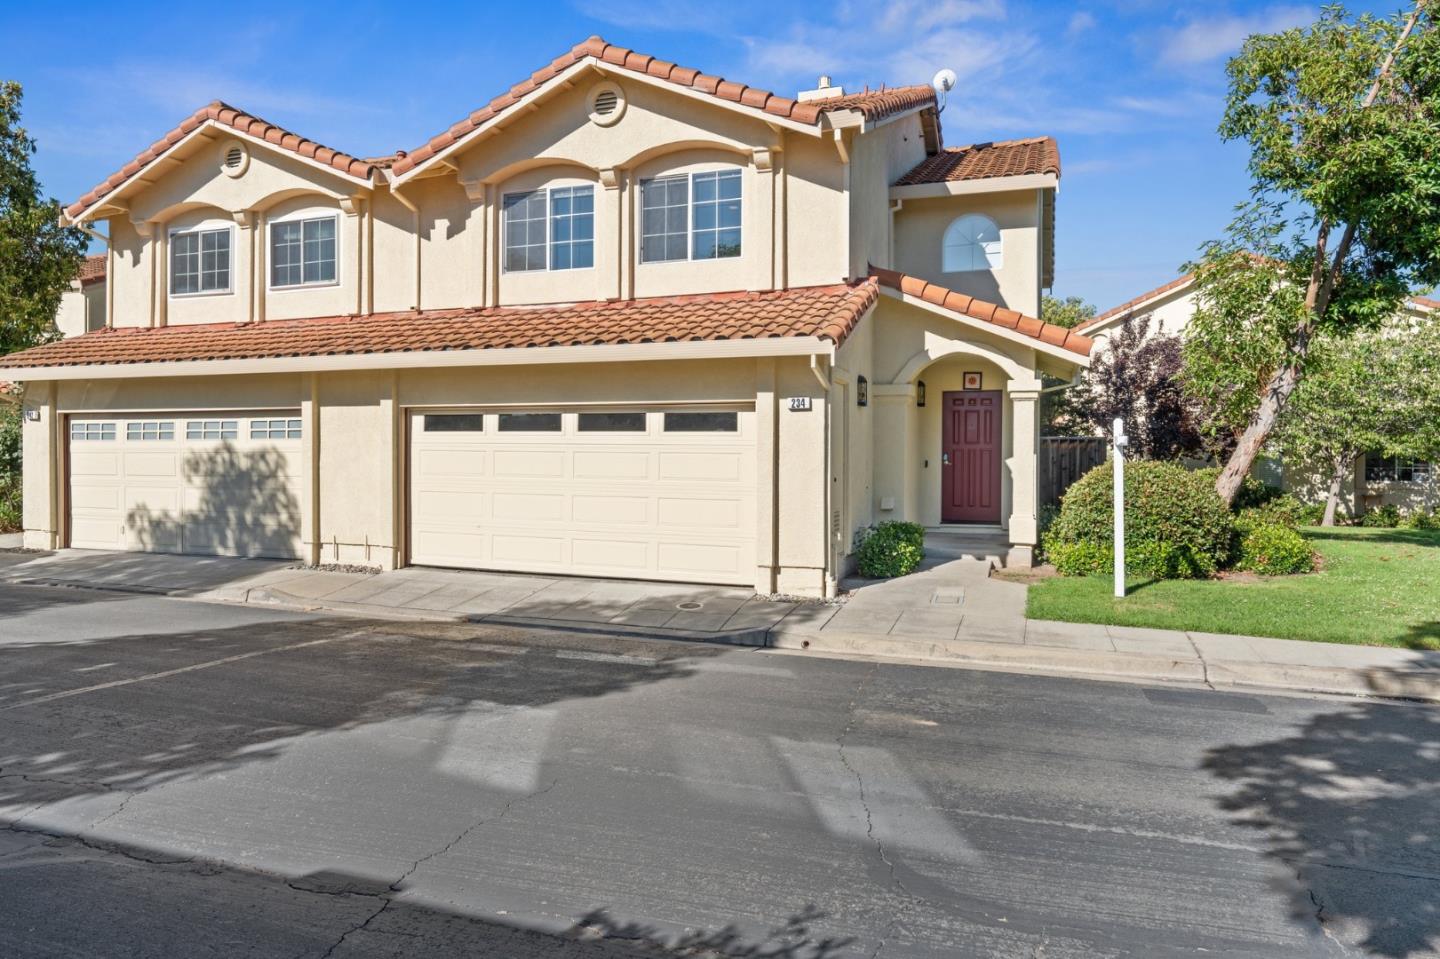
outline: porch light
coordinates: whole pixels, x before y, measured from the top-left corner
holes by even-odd
[[[868,380],[862,375],[857,377],[856,390],[857,405],[861,407],[868,406]]]
[[[926,384],[922,379],[917,382],[917,407],[926,407]]]

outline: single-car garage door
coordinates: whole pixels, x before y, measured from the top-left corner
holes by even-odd
[[[296,558],[301,552],[301,421],[297,411],[242,413],[174,413],[108,416],[74,415],[68,419],[69,542],[72,547],[196,554]]]
[[[693,582],[745,584],[753,582],[756,559],[756,457],[754,410],[720,409],[536,410],[411,412],[410,416],[410,561],[414,564]]]

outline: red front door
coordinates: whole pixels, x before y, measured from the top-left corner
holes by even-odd
[[[1001,455],[1001,393],[997,391],[966,391],[943,393],[942,462],[942,521],[998,524],[1000,520],[1001,500],[1000,459]]]

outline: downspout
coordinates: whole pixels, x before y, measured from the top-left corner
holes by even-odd
[[[826,567],[822,572],[823,583],[822,592],[823,598],[833,598],[836,594],[837,578],[834,574],[834,553],[832,541],[833,533],[831,528],[832,494],[832,416],[830,399],[831,381],[827,371],[822,371],[819,362],[820,354],[810,354],[810,368],[825,395],[823,430],[823,453],[825,468],[822,472],[822,501],[823,505],[822,530],[822,554]]]
[[[411,309],[417,311],[421,310],[421,267],[422,241],[420,229],[421,221],[419,207],[407,198],[392,183],[390,192],[398,201],[412,213],[412,231],[414,238],[414,295]]]

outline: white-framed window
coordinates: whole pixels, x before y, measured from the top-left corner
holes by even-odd
[[[127,441],[169,441],[175,438],[174,421],[133,421],[126,424],[126,435]]]
[[[170,234],[170,295],[177,296],[231,292],[231,229],[226,227],[178,231]]]
[[[594,266],[594,186],[584,185],[555,187],[505,195],[502,202],[504,238],[504,254],[503,267],[506,272],[520,272],[550,270],[588,269]]]
[[[945,231],[942,246],[942,268],[944,272],[962,272],[1000,269],[1003,264],[1001,234],[994,220],[980,214],[965,214],[952,221]]]
[[[192,420],[186,422],[186,440],[230,440],[238,438],[238,420]]]
[[[300,418],[289,418],[287,419],[261,419],[251,420],[249,426],[250,439],[302,439],[302,427]]]
[[[1425,461],[1402,457],[1389,457],[1374,453],[1368,453],[1365,460],[1365,477],[1367,482],[1423,482],[1431,476],[1432,465]]]
[[[280,288],[334,284],[337,280],[338,251],[337,247],[338,215],[322,215],[275,221],[270,224],[270,284],[272,288]]]
[[[75,441],[112,441],[116,439],[116,424],[112,422],[72,422],[70,429],[70,440]]]
[[[660,176],[641,181],[641,263],[739,257],[742,252],[742,171],[736,168],[722,170]]]

